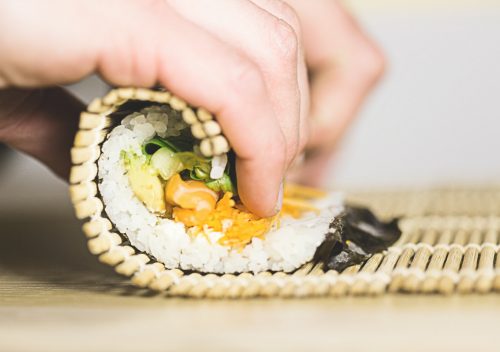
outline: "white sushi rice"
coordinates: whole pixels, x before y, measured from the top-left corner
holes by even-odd
[[[120,155],[121,151],[134,151],[140,156],[142,144],[156,135],[163,137],[178,135],[180,130],[187,127],[181,119],[169,117],[166,110],[158,106],[153,106],[132,114],[123,119],[121,125],[114,128],[102,148],[102,154],[99,160],[99,189],[105,205],[105,211],[117,230],[126,235],[132,244],[139,250],[150,254],[167,267],[215,273],[261,272],[267,270],[290,272],[311,260],[328,231],[330,222],[342,209],[341,195],[333,194],[315,204],[321,209],[319,214],[311,212],[298,219],[287,217],[281,219],[279,228],[272,229],[263,239],[255,238],[242,250],[234,249],[217,243],[224,234],[205,228],[206,235],[191,236],[184,225],[169,219],[159,217],[149,211],[142,202],[137,199],[131,189],[125,167]],[[231,224],[228,220],[227,227]]]

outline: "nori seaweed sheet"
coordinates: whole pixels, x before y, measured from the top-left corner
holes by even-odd
[[[388,222],[380,221],[369,209],[360,207],[346,206],[345,210],[330,224],[330,229],[324,241],[318,248],[313,259],[314,264],[318,264],[322,263],[324,269],[335,270],[339,272],[350,266],[362,263],[368,259],[374,254],[385,250],[399,239],[401,234],[398,224],[398,219],[394,219]]]

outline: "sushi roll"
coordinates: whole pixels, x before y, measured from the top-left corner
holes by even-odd
[[[89,243],[90,250],[111,264],[119,262],[120,255],[112,257],[113,249],[143,253],[144,262],[153,261],[168,268],[191,272],[222,274],[272,272],[293,272],[307,264],[340,271],[351,265],[360,263],[394,243],[401,236],[396,220],[381,223],[368,209],[346,206],[340,194],[290,184],[285,186],[283,207],[280,213],[270,218],[260,218],[248,211],[238,198],[234,166],[235,157],[215,118],[203,108],[194,108],[168,92],[161,90],[122,88],[111,91],[105,98],[95,100],[81,116],[80,127],[72,153],[71,194],[78,218],[88,218],[83,230],[93,239]]]

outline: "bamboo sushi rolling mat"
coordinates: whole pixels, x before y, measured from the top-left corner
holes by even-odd
[[[266,272],[257,274],[221,275],[185,274],[178,270],[151,271],[149,266],[158,264],[143,264],[141,268],[130,271],[132,284],[152,289],[168,296],[221,298],[278,297],[295,297],[365,295],[380,295],[388,293],[431,293],[450,294],[454,292],[461,294],[500,291],[500,256],[499,252],[500,230],[500,190],[457,190],[448,190],[393,194],[350,195],[348,201],[370,206],[382,217],[401,217],[402,237],[396,244],[383,253],[376,254],[363,264],[350,267],[340,273],[322,270],[309,266],[291,274]],[[114,269],[123,274],[125,269],[119,266],[127,263],[126,259]]]
[[[97,188],[97,162],[102,144],[106,136],[132,104],[164,104],[170,108],[172,114],[178,114],[190,127],[193,137],[199,140],[201,153],[207,157],[227,153],[229,145],[213,115],[204,109],[191,107],[181,99],[166,91],[135,88],[119,88],[110,91],[104,98],[96,98],[81,115],[80,124],[71,153],[73,164],[70,176],[70,193],[77,217],[87,221],[82,228],[88,239],[88,248],[102,262],[115,268],[118,273],[130,277],[133,284],[170,296],[221,298],[339,296],[350,295],[380,295],[388,292],[429,293],[436,292],[441,294],[500,291],[500,262],[498,258],[500,221],[500,190],[471,191],[451,190],[434,193],[418,192],[406,195],[382,195],[373,199],[372,209],[383,216],[402,216],[401,225],[403,232],[401,239],[384,253],[377,254],[361,265],[352,266],[340,273],[333,270],[325,272],[319,267],[306,265],[292,274],[264,272],[256,274],[223,275],[187,273],[177,269],[171,270],[147,255],[138,251],[114,229],[104,210]]]
[[[494,290],[500,292],[500,257],[499,252],[500,216],[496,215],[500,210],[500,191],[471,192],[455,190],[449,191],[415,193],[411,195],[381,195],[357,199],[353,196],[352,201],[370,205],[385,217],[401,216],[402,238],[385,253],[375,255],[362,265],[353,266],[340,273],[333,271],[326,272],[312,267],[306,267],[293,274],[263,272],[256,275],[248,274],[219,276],[215,275],[185,274],[178,270],[161,271],[154,276],[146,264],[131,277],[133,283],[142,287],[148,287],[160,292],[164,291],[169,296],[207,297],[212,298],[245,298],[257,296],[270,297],[276,296],[287,297],[365,295],[379,295],[387,293],[433,293],[450,294],[454,292],[462,294],[475,292],[484,293]],[[123,274],[124,270],[118,266],[117,271]]]
[[[301,277],[304,286],[294,286],[293,295],[302,296],[314,292],[331,298],[286,299],[214,300],[182,299],[137,288],[88,253],[79,222],[75,220],[69,204],[43,213],[23,214],[0,213],[0,351],[85,351],[92,350],[115,351],[231,351],[238,350],[397,351],[437,350],[444,351],[499,351],[498,328],[500,321],[500,304],[498,267],[498,222],[500,218],[500,188],[488,189],[456,189],[407,192],[353,193],[348,196],[350,200],[370,205],[381,216],[402,216],[403,240],[396,249],[375,257],[362,267],[356,267],[330,281],[321,291],[314,290],[317,275]],[[284,291],[278,282],[266,290],[262,286],[255,294],[276,296]],[[429,291],[454,294],[450,296],[405,294]],[[380,272],[386,274],[390,281],[370,279]]]

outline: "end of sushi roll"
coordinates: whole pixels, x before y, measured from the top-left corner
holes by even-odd
[[[98,216],[108,219],[113,231],[122,235],[133,247],[169,268],[208,273],[232,273],[274,271],[292,272],[309,262],[321,262],[325,268],[338,270],[366,259],[375,251],[384,249],[398,236],[396,224],[380,226],[372,214],[344,206],[342,195],[294,185],[285,185],[282,212],[270,218],[262,218],[248,211],[238,198],[234,166],[234,157],[220,127],[210,114],[202,109],[194,109],[181,100],[165,92],[137,90],[137,94],[122,99],[119,90],[103,103],[116,101],[116,106],[104,106],[94,103],[82,117],[98,131],[100,119],[86,120],[96,112],[105,115],[102,138],[92,140],[92,147],[97,146],[100,152],[97,161],[97,196],[102,201],[103,207]],[[376,237],[373,230],[381,231]]]
[[[202,151],[202,145],[195,135],[202,135],[184,120],[181,114],[170,106],[159,104],[149,104],[132,111],[124,109],[117,114],[117,122],[102,145],[102,153],[98,161],[98,188],[104,204],[104,212],[114,225],[115,229],[127,238],[134,247],[148,254],[168,267],[194,271],[220,273],[257,272],[269,270],[291,272],[312,258],[316,249],[323,240],[332,218],[340,211],[342,202],[337,194],[326,197],[325,193],[292,186],[286,187],[283,208],[279,215],[268,218],[261,218],[248,211],[238,198],[234,168],[234,158],[231,151],[224,151],[218,155],[206,156]]]

